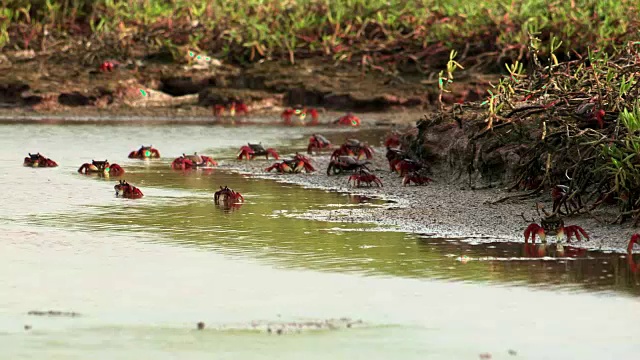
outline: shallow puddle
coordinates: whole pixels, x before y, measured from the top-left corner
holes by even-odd
[[[0,310],[0,352],[11,358],[85,358],[88,353],[100,358],[212,358],[324,358],[327,354],[339,358],[464,359],[489,351],[495,358],[512,358],[511,349],[522,358],[597,358],[632,355],[640,349],[628,336],[628,329],[637,324],[638,276],[629,272],[624,255],[549,246],[544,253],[540,249],[512,243],[477,243],[472,239],[443,239],[380,228],[375,225],[306,220],[299,217],[313,209],[360,209],[387,205],[373,198],[304,188],[215,169],[176,172],[169,167],[172,157],[196,151],[229,165],[238,148],[249,141],[277,147],[284,155],[306,147],[307,129],[188,126],[5,126],[1,127],[0,182],[6,191],[0,214]],[[125,167],[125,180],[141,188],[145,196],[137,201],[115,198],[113,188],[117,180],[77,174],[77,167],[92,159],[113,161]],[[603,310],[608,317],[522,316],[549,304],[568,304],[577,315]],[[245,203],[228,207],[213,204],[212,194],[224,184],[245,195]],[[59,162],[60,167],[52,169],[22,168],[22,157],[37,150]],[[164,158],[148,161],[126,159],[127,153],[143,144],[157,146]],[[376,144],[385,132],[374,132],[358,137]],[[567,346],[567,333],[582,339],[581,346]],[[51,310],[80,316],[35,316],[28,313],[47,314]],[[330,140],[340,142],[349,131],[332,134]],[[195,330],[198,322],[207,324],[202,331]]]

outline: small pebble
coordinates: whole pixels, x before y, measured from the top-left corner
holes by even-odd
[[[516,356],[517,354],[517,352],[515,350],[511,349],[508,350],[509,355]]]

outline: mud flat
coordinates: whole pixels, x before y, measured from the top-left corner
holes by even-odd
[[[425,186],[402,186],[402,179],[397,173],[391,173],[384,155],[386,150],[382,148],[377,148],[370,167],[383,182],[384,187],[354,188],[347,183],[348,175],[326,176],[330,153],[311,156],[313,165],[318,169],[315,173],[287,174],[267,173],[263,170],[273,162],[264,160],[244,161],[234,161],[221,166],[252,176],[318,189],[322,189],[388,200],[384,206],[355,209],[320,209],[293,216],[324,221],[371,223],[386,227],[393,226],[399,231],[427,234],[437,237],[465,238],[475,242],[513,241],[524,242],[523,231],[530,222],[523,219],[540,221],[540,217],[535,208],[536,200],[522,201],[507,201],[497,204],[490,203],[515,193],[498,188],[490,188],[475,190],[470,188],[466,177],[443,171],[434,171],[433,182]],[[565,224],[582,226],[591,238],[577,244],[573,238],[572,243],[590,249],[624,252],[629,238],[635,232],[631,226],[602,224],[590,218],[580,217],[565,219]],[[545,200],[546,209],[551,207],[550,199]],[[555,235],[546,238],[550,242],[556,241]]]

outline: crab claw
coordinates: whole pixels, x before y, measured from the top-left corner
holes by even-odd
[[[244,156],[248,161],[254,153],[255,153],[253,149],[251,149],[251,147],[244,145],[246,146],[242,146],[238,154],[237,158],[238,160],[242,160]]]
[[[125,173],[124,169],[119,165],[115,163],[110,165],[109,172],[110,175],[119,176]]]
[[[531,236],[531,240],[534,245],[535,243],[535,239],[536,235],[538,235],[542,242],[546,242],[546,235],[543,228],[539,225],[535,223],[531,223],[524,231],[525,243],[528,243],[529,239],[530,235]]]
[[[218,166],[218,163],[211,157],[205,156],[201,156],[202,162],[205,166]]]
[[[560,238],[562,231],[566,232],[567,240],[567,242],[570,242],[572,237],[574,234],[577,240],[577,241],[581,241],[583,236],[587,239],[589,239],[589,237],[585,230],[579,226],[575,225],[571,225],[573,226],[567,226],[562,229],[557,233]]]
[[[276,150],[272,148],[268,148],[267,150],[266,148],[267,154],[267,159],[269,155],[270,155],[277,160],[279,159],[279,155]]]

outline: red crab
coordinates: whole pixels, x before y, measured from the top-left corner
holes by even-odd
[[[24,158],[23,166],[32,167],[56,167],[59,165],[54,161],[45,157],[39,153],[33,154],[29,153],[29,156]]]
[[[103,72],[111,72],[120,65],[120,63],[116,61],[112,60],[106,60],[100,65],[99,70]]]
[[[640,245],[640,234],[636,233],[631,238],[628,245],[627,251],[627,255],[628,263],[632,272],[636,272],[640,271],[640,264],[636,264],[634,261],[632,252],[633,248],[636,244]]]
[[[353,157],[349,156],[338,156],[340,157],[331,160],[328,166],[327,171],[327,175],[331,175],[332,172],[335,175],[342,173],[344,171],[353,171],[365,169],[369,170],[367,165],[371,163],[367,160],[359,160]]]
[[[275,169],[280,173],[300,173],[304,169],[307,173],[315,171],[315,169],[312,165],[309,158],[306,157],[297,153],[293,159],[288,160],[284,160],[273,164],[269,167],[264,170],[268,172]]]
[[[220,186],[220,190],[214,193],[214,203],[219,204],[221,200],[225,204],[230,204],[235,203],[239,201],[244,202],[244,198],[240,193],[233,190],[224,185],[224,187]]]
[[[428,185],[428,183],[433,181],[432,179],[418,172],[411,172],[404,176],[403,181],[402,180],[403,186],[406,186],[411,184],[411,182],[412,182],[417,185]]]
[[[160,154],[158,150],[154,148],[153,148],[151,144],[150,146],[141,146],[139,150],[132,151],[129,153],[128,158],[136,158],[140,159],[155,158],[159,158]]]
[[[394,169],[401,175],[399,176],[404,176],[409,173],[418,171],[422,169],[423,167],[421,163],[417,161],[411,159],[405,158],[395,163]]]
[[[356,139],[347,139],[344,144],[342,144],[340,148],[334,151],[331,156],[331,159],[335,159],[341,156],[355,156],[359,159],[368,158],[366,159],[371,159],[374,152],[373,148],[366,143],[361,142]]]
[[[310,138],[307,150],[308,154],[312,154],[314,149],[317,151],[325,149],[331,149],[332,145],[330,141],[326,139],[323,135],[317,134],[313,134]]]
[[[253,160],[257,156],[266,156],[267,161],[270,155],[277,160],[279,159],[279,156],[275,149],[271,148],[266,149],[260,144],[262,143],[257,144],[253,144],[249,143],[248,145],[241,147],[240,151],[236,159],[241,160],[245,158],[248,160]]]
[[[356,116],[351,113],[346,114],[348,115],[343,116],[338,119],[334,121],[334,124],[349,126],[360,126],[361,122],[360,118]]]
[[[395,131],[390,134],[389,134],[385,140],[384,145],[387,148],[399,148],[401,144],[400,141],[400,135],[396,132]]]
[[[528,243],[530,236],[533,244],[535,242],[535,238],[537,234],[543,243],[546,242],[546,233],[555,234],[560,241],[566,233],[567,242],[571,241],[572,236],[575,236],[578,241],[581,241],[583,235],[587,240],[589,237],[585,230],[579,226],[575,225],[567,226],[565,227],[562,219],[556,216],[547,216],[546,218],[542,219],[541,224],[533,223],[528,226],[524,231],[525,243]]]
[[[239,115],[242,114],[247,115],[249,110],[246,104],[242,102],[237,102],[233,101],[228,107],[229,115],[233,117],[237,114]],[[227,105],[215,104],[213,110],[214,116],[224,116],[225,112],[227,109]]]
[[[211,157],[200,155],[195,153],[192,155],[183,155],[177,158],[170,164],[173,169],[188,169],[201,167],[216,166],[219,164]]]
[[[383,185],[381,181],[377,176],[370,172],[361,168],[358,172],[350,176],[348,180],[349,185],[352,181],[354,186],[360,187],[361,183],[365,183],[369,186],[372,186],[373,183],[377,186],[382,187]]]
[[[306,108],[296,107],[287,109],[282,112],[281,117],[284,121],[285,125],[292,125],[291,117],[295,115],[298,117],[300,123],[304,124],[307,115],[311,115],[312,120],[311,125],[318,125],[318,114],[317,110],[313,108],[308,109]]]
[[[143,197],[143,193],[136,187],[127,183],[125,180],[120,180],[119,183],[114,186],[116,192],[116,196],[122,196],[123,198],[136,199]]]
[[[95,173],[104,175],[108,176],[110,175],[115,176],[119,176],[125,173],[124,169],[120,165],[116,164],[109,164],[108,160],[102,161],[98,161],[92,160],[92,164],[85,163],[78,169],[78,173],[87,174]]]
[[[386,155],[385,155],[389,163],[391,173],[396,171],[396,165],[401,161],[409,158],[408,154],[407,154],[403,151],[399,149],[389,148],[387,148],[387,152]]]

